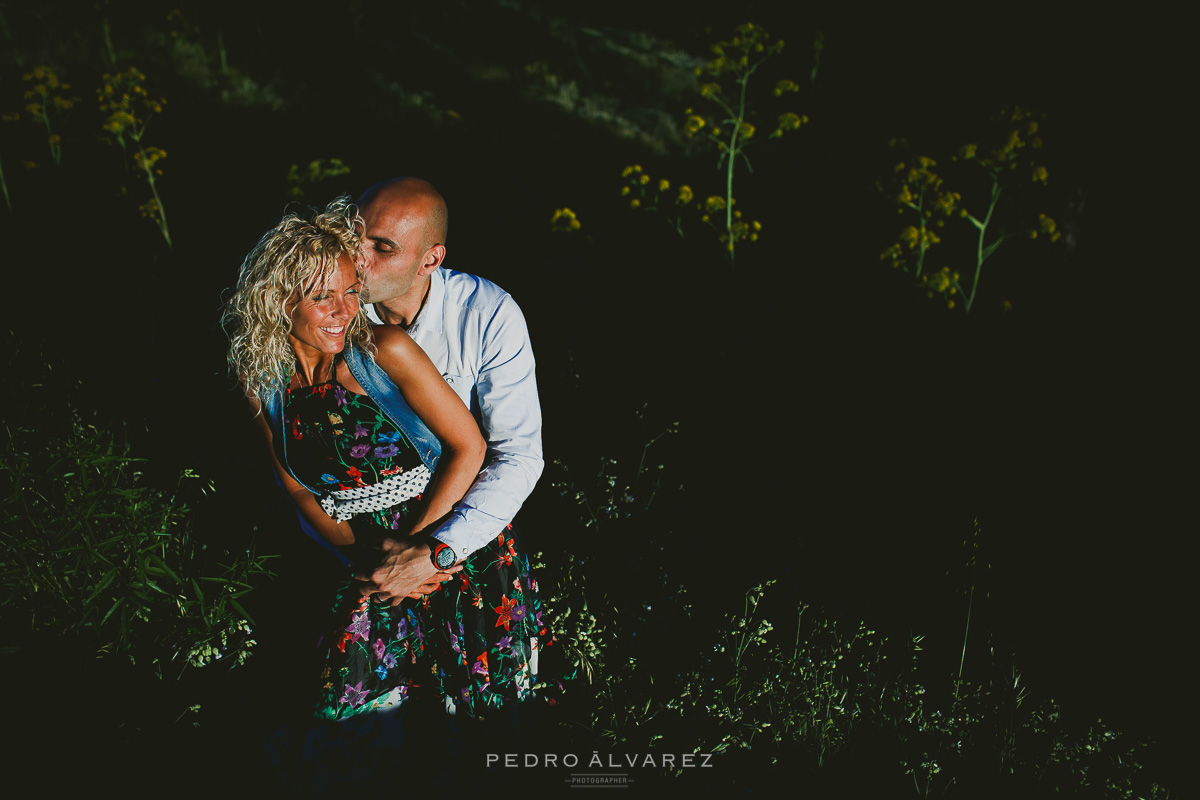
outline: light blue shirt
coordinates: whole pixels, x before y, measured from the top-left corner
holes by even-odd
[[[424,305],[407,330],[475,417],[488,446],[482,473],[444,522],[431,536],[450,546],[460,560],[489,543],[511,522],[539,479],[544,467],[541,438],[542,419],[535,377],[535,363],[524,316],[511,296],[489,280],[440,267],[430,275],[430,287]],[[384,324],[370,305],[366,312],[373,323]]]

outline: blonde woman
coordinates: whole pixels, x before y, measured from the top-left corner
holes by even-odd
[[[508,543],[484,548],[451,565],[435,566],[440,543],[431,535],[476,479],[486,450],[475,421],[420,348],[398,327],[370,327],[359,303],[362,222],[348,198],[340,198],[319,212],[286,215],[248,254],[222,320],[230,341],[229,364],[241,381],[283,487],[316,532],[351,555],[352,573],[332,601],[332,618],[322,644],[326,661],[318,685],[317,717],[341,719],[424,697],[452,712],[476,716],[483,710],[527,697],[533,683],[528,642],[535,641],[540,613],[526,558]],[[361,577],[372,572],[371,558],[384,538],[399,539],[428,556],[415,561],[390,596],[372,598]]]

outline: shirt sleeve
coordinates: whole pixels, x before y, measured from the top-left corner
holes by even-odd
[[[431,536],[450,546],[459,558],[466,557],[495,539],[513,519],[539,479],[544,467],[541,436],[542,420],[535,375],[535,362],[524,316],[515,302],[506,294],[482,329],[481,364],[475,386],[482,431],[487,444],[485,465],[478,478],[449,516]]]

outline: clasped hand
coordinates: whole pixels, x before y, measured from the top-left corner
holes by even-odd
[[[461,563],[440,571],[431,563],[429,546],[423,538],[407,537],[403,539],[385,538],[381,545],[382,558],[376,567],[369,574],[355,573],[354,578],[365,583],[360,589],[363,595],[374,595],[378,601],[397,605],[406,598],[418,599],[436,590],[462,568]]]

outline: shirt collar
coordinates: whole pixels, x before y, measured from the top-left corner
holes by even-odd
[[[408,328],[409,334],[415,334],[418,330],[427,331],[435,335],[441,335],[444,328],[444,320],[445,278],[443,268],[439,267],[431,273],[428,293],[422,308],[413,322]]]

